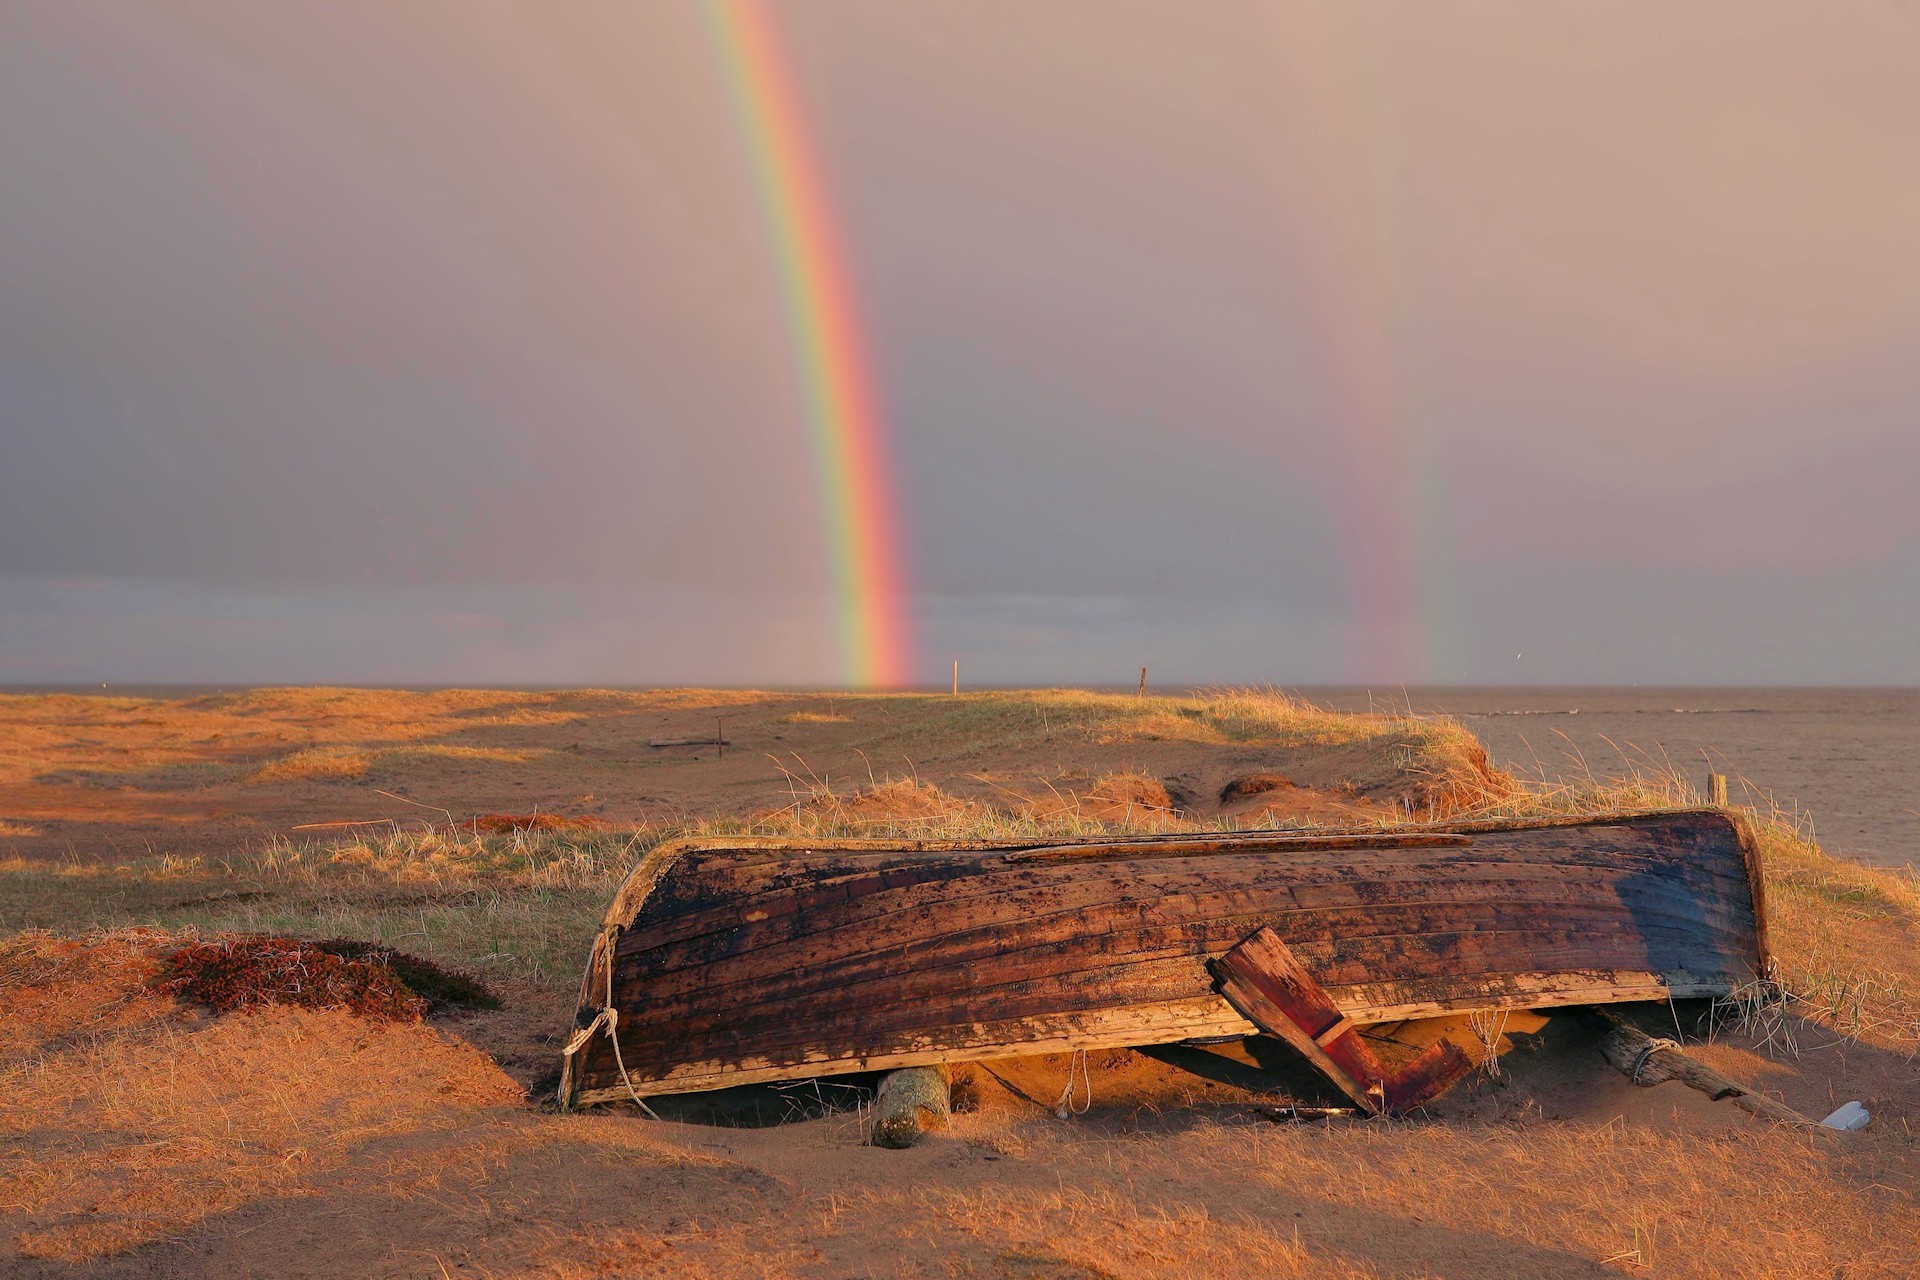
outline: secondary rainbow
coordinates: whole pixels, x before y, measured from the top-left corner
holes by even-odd
[[[852,282],[822,173],[772,19],[758,0],[711,0],[703,6],[708,31],[727,80],[743,139],[749,151],[763,216],[777,265],[827,531],[843,679],[856,686],[904,683],[908,666],[909,635],[889,449],[868,363]]]

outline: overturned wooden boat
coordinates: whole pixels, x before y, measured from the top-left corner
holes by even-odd
[[[1016,844],[726,837],[676,841],[653,850],[632,871],[611,905],[587,966],[576,1033],[564,1056],[560,1098],[567,1106],[784,1079],[1069,1049],[1132,1046],[1256,1034],[1256,1026],[1222,994],[1216,963],[1257,934],[1283,946],[1314,978],[1344,1023],[1367,1024],[1467,1011],[1726,995],[1762,980],[1769,970],[1762,889],[1751,831],[1721,810],[1684,810],[1586,820],[1504,821],[1351,832],[1208,834]]]

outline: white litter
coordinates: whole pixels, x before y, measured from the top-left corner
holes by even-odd
[[[1865,1128],[1870,1122],[1870,1114],[1858,1100],[1848,1102],[1834,1111],[1820,1122],[1821,1127],[1842,1131],[1855,1131]]]

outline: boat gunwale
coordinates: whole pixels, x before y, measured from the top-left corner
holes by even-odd
[[[1100,1049],[1179,1043],[1223,1036],[1234,1038],[1263,1034],[1218,997],[1219,1010],[1208,1021],[1184,1020],[1176,1031],[1143,1034],[1137,1026],[1106,1033],[1096,1031],[1045,1038],[898,1050],[890,1052],[712,1069],[712,1062],[685,1064],[662,1076],[632,1082],[634,1093],[643,1097],[704,1091],[736,1085],[950,1062],[989,1060],[1019,1054],[1057,1052],[1075,1048]],[[1560,990],[1519,990],[1489,996],[1475,1002],[1423,1000],[1376,1008],[1367,1025],[1395,1023],[1413,1019],[1488,1011],[1566,1007],[1587,1004],[1714,997],[1724,993],[1724,984],[1716,982],[1672,982],[1652,970],[1579,971],[1578,977],[1595,978],[1607,973],[1614,981],[1570,986]],[[575,1084],[570,1107],[625,1100],[630,1096],[625,1085],[585,1087]],[[1569,977],[1570,970],[1500,974],[1504,978]],[[1156,1003],[1152,1009],[1186,1008],[1199,1002],[1191,999]]]

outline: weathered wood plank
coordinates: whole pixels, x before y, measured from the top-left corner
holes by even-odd
[[[792,859],[789,882],[767,885],[747,876],[766,871],[764,849],[728,854],[682,872],[680,892],[662,891],[654,921],[619,917],[619,902],[608,920],[626,931],[625,948],[671,942],[686,928],[699,933],[725,932],[745,918],[766,919],[806,912],[810,929],[832,922],[815,914],[837,902],[865,896],[874,881],[886,881],[882,887],[910,888],[929,879],[983,878],[982,893],[999,893],[1012,888],[1043,888],[1060,883],[1059,877],[1009,878],[989,860],[952,853],[921,855],[860,853],[868,863],[885,856],[887,862],[845,876],[816,865],[817,853]],[[1599,851],[1592,845],[1576,848],[1500,845],[1497,835],[1487,835],[1487,857],[1453,858],[1422,864],[1422,869],[1455,877],[1470,875],[1475,865],[1498,869],[1512,877],[1542,876],[1554,879],[1578,875],[1581,868],[1619,876],[1622,856],[1632,850]],[[1404,853],[1356,849],[1325,860],[1288,852],[1265,869],[1270,887],[1337,894],[1345,885],[1406,875],[1410,865]],[[1697,887],[1709,900],[1744,881],[1748,868],[1718,859],[1703,864],[1671,856],[1658,861],[1642,859],[1648,872],[1663,880]],[[1150,870],[1134,873],[1158,885],[1179,884],[1182,879],[1217,879],[1226,866],[1174,871],[1168,879]],[[893,907],[910,913],[922,904],[904,899]],[[753,858],[748,865],[730,865],[727,857]],[[1319,899],[1302,898],[1301,906],[1321,906]],[[955,893],[946,905],[950,908],[963,898]],[[704,888],[687,882],[710,881]]]
[[[1460,1048],[1444,1040],[1430,1047],[1401,1071],[1386,1070],[1358,1029],[1273,930],[1262,928],[1212,963],[1220,978],[1220,992],[1238,1011],[1268,1034],[1285,1040],[1368,1113],[1398,1115],[1431,1099],[1468,1072],[1472,1064]]]
[[[942,994],[972,1002],[994,1000],[1007,986],[1039,978],[1059,979],[1090,970],[1106,971],[1120,985],[1134,967],[1178,956],[1195,960],[1184,972],[1193,994],[1205,989],[1204,970],[1196,958],[1225,950],[1266,920],[1255,916],[1118,929],[1102,935],[1050,934],[1043,943],[1013,931],[984,945],[950,949],[942,939],[919,950],[894,950],[835,965],[767,971],[756,966],[743,977],[732,964],[718,963],[682,977],[712,984],[674,995],[666,976],[616,981],[616,995],[625,1000],[646,999],[650,1016],[678,1036],[703,1033],[725,1023],[745,1034],[790,1018],[789,1010],[852,985],[866,985],[885,1008],[865,1010],[864,1017],[884,1020],[887,1008],[913,1018],[917,1000]],[[1574,958],[1589,964],[1600,958],[1620,968],[1646,969],[1649,956],[1636,947],[1599,948],[1589,930],[1538,927],[1496,928],[1491,918],[1483,926],[1448,934],[1403,933],[1314,939],[1292,943],[1295,951],[1327,966],[1327,974],[1368,976],[1381,966],[1423,956],[1467,974]],[[1676,945],[1660,955],[1662,969],[1685,967],[1690,960],[1711,961],[1718,952],[1703,952],[1695,958]],[[1600,915],[1591,922],[1594,932],[1618,921]],[[1347,985],[1328,977],[1328,986]]]
[[[1098,845],[1052,847],[1017,851],[1004,856],[1008,864],[1067,861],[1084,862],[1096,859],[1128,859],[1137,860],[1265,852],[1273,846],[1236,850],[1223,849],[1218,839],[1198,840],[1189,839],[1143,848],[1111,848]],[[1372,834],[1303,835],[1286,841],[1280,846],[1286,853],[1451,847],[1471,847],[1472,836],[1450,833],[1405,833],[1383,832]]]
[[[1340,1011],[1270,929],[1263,928],[1214,962],[1221,976],[1220,993],[1237,1011],[1267,1034],[1283,1039],[1369,1115],[1385,1110],[1384,1070],[1358,1037],[1355,1024]]]
[[[1551,919],[1555,912],[1610,911],[1622,907],[1650,931],[1669,926],[1693,937],[1703,932],[1750,937],[1753,923],[1736,910],[1669,905],[1659,896],[1596,881],[1549,882],[1476,874],[1469,878],[1448,878],[1432,867],[1409,867],[1406,882],[1344,887],[1311,908],[1291,888],[1258,882],[1226,890],[1192,882],[1149,882],[1137,888],[1109,880],[1020,887],[944,900],[934,885],[903,908],[893,891],[769,925],[748,919],[728,934],[713,934],[698,948],[666,947],[638,953],[628,938],[621,944],[621,976],[655,981],[655,999],[675,992],[674,970],[700,970],[714,962],[746,963],[757,953],[768,970],[809,968],[922,943],[927,933],[924,911],[939,909],[944,923],[942,947],[956,948],[970,941],[998,950],[1027,940],[1049,941],[1048,925],[1085,937],[1086,910],[1099,907],[1101,921],[1272,918],[1283,912],[1296,917],[1285,929],[1295,946],[1321,935],[1365,936],[1341,912],[1389,917],[1396,911],[1431,912],[1436,927],[1448,923],[1447,909],[1464,904],[1494,915],[1510,909]],[[1433,885],[1428,901],[1417,896],[1419,884]]]
[[[783,843],[753,837],[663,846],[643,859],[608,911],[611,946],[597,947],[582,989],[589,1014],[606,998],[610,968],[622,1047],[637,1084],[649,1092],[839,1071],[1040,1050],[1050,1037],[1070,1047],[1160,1043],[1192,1036],[1243,1033],[1248,1023],[1211,990],[1205,964],[1263,926],[1272,928],[1347,1017],[1361,1023],[1452,1011],[1723,992],[1758,973],[1765,959],[1748,835],[1722,815],[1686,812],[1586,824],[1462,824],[1473,842],[1381,844],[1377,833],[1354,833],[1350,847],[1310,848],[1318,837],[1145,838],[1099,842],[1100,856],[1016,857],[1060,842],[991,847],[961,841]],[[575,1066],[586,1093],[615,1087],[610,1051],[596,1042]]]

